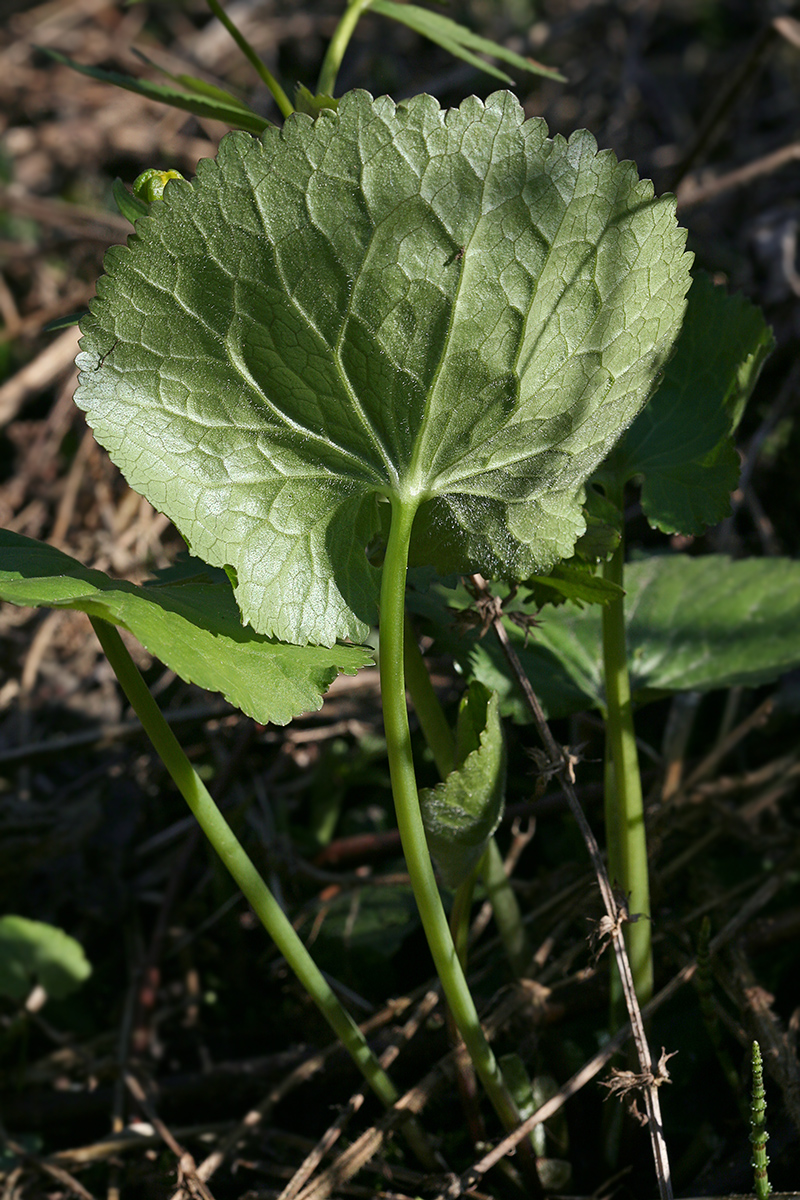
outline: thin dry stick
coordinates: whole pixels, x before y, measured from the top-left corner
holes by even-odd
[[[618,904],[612,890],[597,842],[580,805],[574,786],[574,757],[557,744],[544,717],[542,709],[519,659],[510,641],[502,619],[502,611],[496,605],[492,617],[492,624],[504,653],[525,697],[550,762],[549,768],[560,780],[571,810],[586,844],[597,878],[607,916],[601,924],[601,935],[612,940],[640,1068],[640,1083],[646,1110],[656,1173],[661,1200],[672,1200],[671,1175],[657,1088],[664,1080],[664,1073],[650,1051],[634,986],[622,931],[626,915]],[[490,593],[485,581],[479,574],[472,577],[479,595],[490,601]]]
[[[454,1048],[447,1053],[416,1086],[409,1090],[374,1126],[367,1130],[333,1163],[300,1193],[296,1200],[326,1200],[335,1189],[340,1189],[379,1152],[389,1134],[409,1113],[419,1114],[437,1089],[452,1073],[457,1055],[465,1053],[462,1048]],[[521,1006],[528,1003],[528,994],[520,988],[509,994],[484,1023],[484,1031],[489,1042]]]
[[[318,1053],[303,1061],[269,1092],[262,1102],[249,1111],[242,1121],[238,1122],[217,1148],[198,1166],[198,1177],[205,1181],[211,1178],[227,1157],[253,1128],[260,1126],[284,1096],[310,1079],[322,1069],[329,1058],[341,1049],[340,1042],[334,1041]],[[395,1001],[363,1023],[358,1026],[365,1035],[383,1026],[398,1016],[400,1001]],[[411,1004],[411,999],[403,998],[403,1008]],[[180,1200],[176,1193],[171,1200]]]
[[[696,182],[688,178],[678,190],[676,206],[679,213],[689,208],[713,199],[730,190],[744,186],[765,175],[771,174],[791,163],[800,160],[800,142],[794,142],[704,183]]]
[[[774,698],[768,697],[718,744],[709,753],[690,774],[684,782],[679,792],[670,799],[674,803],[690,792],[699,782],[713,773],[719,764],[741,740],[753,730],[764,724],[772,713],[774,706]]]
[[[344,1110],[326,1132],[304,1161],[280,1196],[278,1200],[294,1200],[303,1189],[322,1159],[331,1149],[341,1135],[349,1121],[362,1106],[366,1095],[362,1091],[352,1096]],[[439,1002],[439,994],[437,990],[430,990],[423,998],[412,1015],[402,1028],[395,1042],[384,1051],[379,1060],[384,1070],[388,1070],[399,1054],[401,1045],[411,1040]]]
[[[138,1080],[129,1072],[125,1072],[125,1083],[132,1096],[144,1109],[152,1126],[170,1150],[177,1160],[180,1185],[179,1195],[186,1189],[205,1200],[214,1200],[213,1196],[204,1182],[199,1178],[193,1157],[177,1141],[171,1132],[154,1110]]]
[[[560,1091],[532,1114],[511,1134],[506,1137],[437,1196],[435,1200],[456,1200],[467,1191],[471,1191],[475,1184],[506,1155],[513,1153],[518,1142],[529,1135],[535,1127],[555,1114],[567,1100],[598,1075],[605,1065],[626,1043],[632,1032],[629,1024],[613,1037],[567,1081]],[[769,878],[710,942],[709,951],[714,954],[736,936],[752,917],[770,902],[782,885],[786,873],[796,860],[797,855],[791,855],[785,860],[780,870]],[[648,1018],[666,1003],[686,983],[692,979],[697,969],[696,960],[692,960],[677,973],[653,998],[642,1011],[642,1018]]]

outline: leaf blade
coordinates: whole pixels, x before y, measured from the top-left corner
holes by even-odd
[[[74,609],[126,628],[152,653],[186,680],[209,690],[222,692],[226,699],[261,723],[287,724],[293,717],[321,707],[323,694],[339,672],[352,674],[373,662],[371,652],[359,646],[297,647],[272,642],[241,625],[230,584],[221,572],[212,574],[202,563],[180,576],[139,586],[109,579],[103,572],[91,570],[56,549],[8,531],[0,530],[0,598],[22,606]]]

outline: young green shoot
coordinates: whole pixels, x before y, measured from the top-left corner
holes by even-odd
[[[766,1153],[766,1144],[769,1137],[765,1123],[766,1104],[761,1053],[759,1043],[753,1040],[752,1049],[752,1090],[750,1142],[752,1146],[752,1158],[751,1162],[754,1172],[754,1188],[756,1200],[767,1200],[772,1190],[767,1173],[769,1158]]]

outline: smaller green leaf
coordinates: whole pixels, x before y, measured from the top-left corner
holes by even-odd
[[[40,47],[41,51],[58,62],[84,75],[122,88],[144,97],[202,117],[218,120],[226,124],[231,128],[245,130],[256,135],[261,134],[270,123],[264,118],[244,107],[237,101],[233,103],[207,97],[194,92],[185,91],[111,71],[78,63],[62,53],[47,47]]]
[[[586,488],[586,502],[583,510],[586,523],[586,532],[575,542],[575,558],[595,565],[608,560],[617,548],[621,539],[624,517],[618,507],[608,499],[593,485]]]
[[[78,325],[81,319],[88,315],[88,310],[83,310],[67,314],[46,323],[42,328],[42,331],[47,333],[58,332],[64,329]]]
[[[565,77],[558,72],[530,58],[519,55],[498,43],[480,36],[449,18],[413,4],[401,4],[393,0],[372,0],[371,10],[404,24],[453,55],[506,83],[514,83],[509,76],[476,55],[474,51],[494,57],[520,70],[536,74],[562,82],[566,82]]]
[[[740,464],[732,438],[765,361],[775,343],[759,309],[739,294],[731,296],[700,272],[689,290],[685,320],[672,358],[666,366],[661,386],[595,476],[602,483],[611,483],[615,490],[637,475],[643,476],[642,507],[651,525],[667,533],[699,534],[725,517],[730,511],[730,494],[738,482]]]
[[[60,929],[51,925],[14,915],[0,917],[0,993],[14,1001],[23,1001],[37,984],[41,985],[51,998],[62,999],[76,991],[91,974],[92,969],[79,943]]]
[[[316,119],[324,109],[336,110],[338,106],[338,101],[332,97],[323,93],[313,94],[305,85],[299,84],[295,92],[294,102],[295,110]]]
[[[222,694],[233,704],[261,723],[287,724],[296,715],[321,708],[323,694],[339,673],[353,674],[374,661],[370,650],[359,646],[298,647],[271,640],[241,624],[231,585],[224,573],[199,564],[170,573],[140,587],[87,568],[56,549],[8,531],[0,530],[0,598],[22,606],[74,609],[129,630],[154,655],[186,680]]]
[[[782,558],[731,560],[723,556],[694,557],[670,554],[627,564],[625,576],[626,636],[633,697],[637,705],[678,690],[709,691],[737,685],[752,687],[777,680],[783,673],[800,666],[800,563]],[[549,716],[560,716],[591,707],[604,711],[606,700],[603,680],[601,615],[596,607],[582,612],[565,608],[547,611],[525,645],[522,631],[509,620],[505,623],[524,668]],[[469,673],[500,693],[502,713],[522,723],[531,720],[519,691],[511,681],[502,653],[492,637],[478,641],[471,637],[462,644],[461,659]]]
[[[555,566],[549,574],[532,578],[524,585],[528,591],[525,602],[538,610],[547,604],[555,606],[570,601],[580,608],[585,604],[607,605],[611,600],[624,596],[624,590],[616,584],[594,573],[590,564],[574,559]]]
[[[139,217],[147,215],[149,208],[145,200],[129,191],[121,179],[116,177],[113,184],[113,197],[121,215],[133,225]]]
[[[456,767],[442,784],[420,791],[420,805],[430,851],[446,887],[456,888],[466,879],[478,864],[502,816],[506,777],[506,751],[497,695],[479,683],[472,683],[462,701],[457,724]]]

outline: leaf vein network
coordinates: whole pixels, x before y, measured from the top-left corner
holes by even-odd
[[[242,364],[235,364],[258,394],[262,395],[274,413],[292,428],[325,445],[328,450],[332,447],[344,457],[355,463],[364,470],[371,479],[383,488],[385,482],[366,459],[345,448],[328,434],[320,434],[287,415],[276,402],[265,395],[258,386],[247,368]],[[330,352],[332,349],[312,318],[299,302],[293,293],[281,267],[278,254],[273,254],[273,260],[275,269],[283,286],[285,295],[296,311],[305,322],[309,330],[321,346]],[[254,190],[253,195],[267,242],[277,250],[277,243],[270,235],[269,228],[258,195]]]

